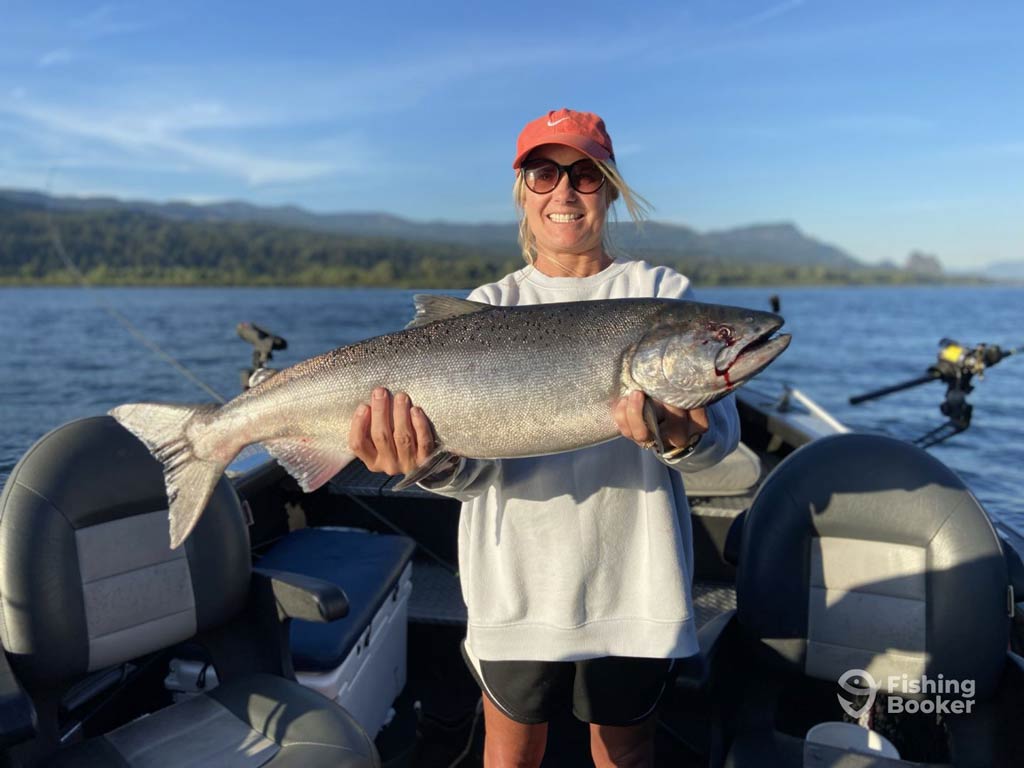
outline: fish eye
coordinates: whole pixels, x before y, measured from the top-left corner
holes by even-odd
[[[715,333],[715,337],[720,341],[727,344],[731,343],[733,340],[733,334],[732,329],[727,326],[720,326]]]

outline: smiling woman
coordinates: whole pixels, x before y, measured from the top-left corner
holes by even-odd
[[[682,401],[659,392],[648,399],[638,369],[599,396],[598,422],[623,438],[560,454],[501,459],[459,458],[440,465],[428,464],[435,444],[432,406],[414,405],[407,393],[377,389],[350,422],[349,447],[372,471],[409,475],[425,464],[432,469],[420,485],[463,502],[459,538],[459,563],[468,618],[464,657],[483,693],[486,765],[539,766],[546,748],[548,720],[568,709],[590,725],[592,758],[597,766],[652,766],[654,716],[678,660],[698,652],[692,600],[693,543],[683,476],[719,463],[738,443],[738,416],[732,395],[704,407],[671,405]],[[470,294],[470,299],[495,306],[522,306],[599,299],[691,299],[689,280],[673,270],[615,256],[607,239],[607,220],[612,203],[621,198],[634,219],[642,218],[646,203],[628,188],[616,169],[611,138],[598,115],[564,109],[551,112],[527,124],[519,136],[515,160],[515,201],[521,212],[520,239],[527,266]],[[514,385],[538,403],[578,398],[584,377],[566,377],[535,353],[530,358],[543,383],[528,382],[513,361]],[[586,320],[592,346],[605,343],[619,324],[612,316],[624,303],[587,304],[602,314]],[[539,420],[522,409],[504,409],[489,389],[487,410],[531,425]],[[556,333],[565,323],[556,310],[535,324]],[[659,380],[666,368],[652,351],[650,375]],[[662,348],[656,331],[635,346]],[[498,329],[488,347],[500,342]],[[471,376],[483,378],[478,365]],[[459,411],[469,415],[469,401]]]
[[[646,218],[649,208],[647,201],[632,190],[620,175],[615,163],[611,139],[602,120],[596,115],[563,109],[537,119],[526,126],[520,136],[513,168],[519,170],[513,188],[514,203],[519,211],[519,240],[524,259],[533,266],[546,250],[546,258],[555,268],[559,243],[571,245],[576,253],[584,246],[591,251],[598,246],[609,256],[615,252],[605,221],[613,203],[621,198],[631,218],[638,224]],[[566,232],[545,225],[545,218],[556,224],[572,224],[574,228]],[[537,242],[546,232],[556,235],[553,243]],[[585,233],[593,234],[595,227],[599,236],[596,246],[593,237],[583,237]],[[561,274],[574,274],[563,265]],[[569,180],[561,194],[563,176]]]
[[[520,201],[530,237],[532,263],[539,268],[560,268],[564,274],[573,274],[565,262],[568,257],[582,258],[605,267],[609,259],[603,246],[603,236],[609,203],[600,191],[601,183],[586,193],[572,183],[574,175],[584,166],[584,178],[603,177],[594,162],[581,152],[567,146],[545,145],[532,153],[524,165],[519,184],[531,190]],[[563,173],[561,168],[570,168],[569,173]],[[546,181],[547,189],[541,192]]]

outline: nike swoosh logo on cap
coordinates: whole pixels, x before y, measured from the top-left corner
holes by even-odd
[[[550,127],[555,127],[560,123],[564,121],[569,119],[569,117],[563,117],[553,122],[549,119],[546,124]]]

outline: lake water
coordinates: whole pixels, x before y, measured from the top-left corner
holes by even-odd
[[[0,288],[0,321],[4,342],[0,357],[0,484],[28,446],[50,429],[74,418],[102,413],[115,405],[133,400],[204,401],[210,397],[136,339],[103,306],[114,308],[151,340],[227,398],[239,392],[239,370],[249,365],[252,350],[234,334],[237,322],[250,320],[288,339],[289,349],[277,353],[272,364],[280,368],[340,345],[401,328],[410,316],[413,291],[346,289],[160,289]],[[780,296],[787,327],[794,339],[790,349],[760,377],[762,384],[787,382],[800,388],[851,427],[913,439],[945,420],[938,409],[945,387],[935,382],[859,406],[848,406],[847,397],[923,374],[936,357],[939,339],[947,336],[969,344],[985,342],[1006,347],[1024,346],[1024,287],[910,287],[764,288],[698,289],[699,299],[766,309],[772,292]],[[975,412],[971,429],[931,452],[961,475],[995,519],[1024,534],[1024,357],[1023,353],[992,368],[970,397]]]

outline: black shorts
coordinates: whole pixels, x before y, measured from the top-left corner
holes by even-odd
[[[463,655],[470,670],[485,695],[508,717],[523,724],[547,723],[558,710],[571,704],[573,714],[581,721],[603,725],[625,726],[639,723],[654,713],[677,667],[674,659],[607,657],[565,662],[531,661],[479,661],[479,671],[463,649]]]

